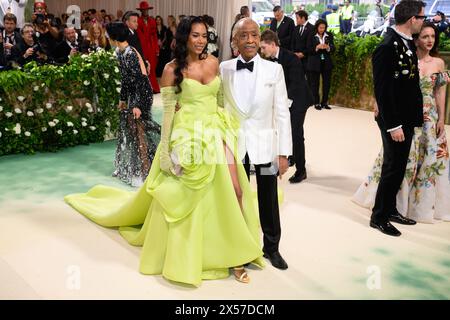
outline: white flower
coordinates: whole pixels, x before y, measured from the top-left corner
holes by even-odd
[[[15,113],[20,114],[22,113],[21,109],[17,108],[15,109]]]
[[[116,86],[117,85],[121,85],[121,82],[119,80],[115,79]]]
[[[413,51],[409,50],[405,53],[409,56],[412,56],[412,52]]]
[[[58,125],[59,121],[58,119],[54,119],[53,121],[56,125],[57,123]]]
[[[21,132],[21,125],[18,123],[17,123],[13,130],[15,131],[15,133],[19,135]]]
[[[67,106],[66,109],[67,112],[69,112],[73,110],[73,106]]]
[[[30,137],[31,135],[31,133],[27,131],[24,133],[25,136]]]
[[[87,59],[88,57],[88,55],[86,54],[82,54],[81,57],[83,59]]]
[[[56,123],[52,121],[48,122],[49,126],[51,127],[55,127],[56,125]]]
[[[36,92],[39,90],[39,86],[35,86],[34,88],[34,92],[35,90]]]
[[[399,61],[399,65],[402,65],[402,63],[403,62]]]
[[[67,126],[69,127],[73,127],[75,125],[71,122],[67,122]]]
[[[28,111],[27,114],[27,116],[32,117],[34,116],[34,113],[32,111]]]
[[[397,47],[398,44],[395,40],[394,45],[396,45]]]
[[[26,98],[22,96],[18,96],[17,99],[21,102],[23,102],[25,99]]]
[[[86,122],[82,122],[82,126],[85,127],[87,126],[87,123]]]
[[[0,130],[0,139],[2,135],[2,134]]]
[[[0,98],[0,101],[2,101],[2,98]]]
[[[94,112],[93,111],[93,108],[89,108],[86,110],[90,113]]]
[[[111,125],[110,121],[106,121],[106,123],[107,127],[111,127]]]
[[[100,108],[97,109],[98,112],[102,112],[102,109]]]
[[[46,107],[47,109],[51,109],[52,108],[52,104],[50,103],[46,103]]]
[[[402,70],[402,74],[405,75],[409,74],[409,70]]]
[[[86,86],[90,85],[90,82],[87,80],[86,80],[82,83]]]
[[[403,55],[400,55],[400,58],[403,59]]]
[[[109,79],[110,75],[109,77],[109,74],[105,74],[107,73],[103,74],[103,75],[105,79]]]
[[[45,83],[43,83],[42,82],[41,87],[44,87],[45,85]]]
[[[43,113],[44,109],[40,108],[36,109],[35,111],[40,114]]]
[[[48,128],[44,127],[40,129],[43,131],[41,132],[45,132],[48,130],[46,129]]]
[[[119,68],[117,67],[115,67],[114,70],[115,73],[119,73]]]
[[[121,88],[119,87],[117,87],[116,90],[118,93],[121,93]]]
[[[5,130],[6,132],[11,131],[7,128],[5,128]]]
[[[60,135],[62,135],[63,131],[62,133],[62,130],[58,130],[57,133]]]
[[[82,122],[87,122],[87,119],[83,117],[81,118]]]
[[[93,131],[97,130],[96,129],[96,128],[97,127],[93,126],[88,127]]]
[[[77,130],[73,130],[73,134],[76,134],[74,135],[78,134],[78,131]]]
[[[7,112],[6,114],[5,112],[5,116],[8,118],[12,117],[13,114],[11,112]]]
[[[87,108],[92,108],[92,105],[91,104],[87,102],[85,105]]]
[[[3,108],[4,107],[0,106],[0,112],[4,111],[3,110]]]

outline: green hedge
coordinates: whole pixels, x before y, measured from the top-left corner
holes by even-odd
[[[117,107],[120,89],[120,76],[117,61],[112,52],[101,51],[90,55],[75,56],[71,59],[70,63],[64,66],[43,65],[39,66],[32,62],[24,67],[23,71],[19,70],[0,72],[0,155],[22,153],[31,154],[38,151],[55,151],[59,149],[82,144],[104,141],[106,135],[113,136],[117,129],[118,119]]]

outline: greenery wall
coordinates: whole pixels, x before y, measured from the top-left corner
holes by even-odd
[[[105,136],[113,135],[117,128],[118,118],[117,107],[120,89],[120,75],[116,59],[113,53],[102,51],[95,54],[72,57],[70,64],[63,66],[55,66],[51,65],[37,66],[34,62],[25,66],[23,71],[19,70],[0,72],[0,155],[23,153],[29,154],[38,151],[55,151],[61,148],[83,144],[104,141]]]

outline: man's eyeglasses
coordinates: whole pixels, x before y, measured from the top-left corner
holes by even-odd
[[[424,15],[415,15],[414,17],[417,19],[422,19],[423,20],[427,17]]]

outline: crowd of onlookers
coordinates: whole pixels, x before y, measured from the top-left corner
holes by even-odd
[[[31,61],[35,61],[40,64],[52,64],[61,65],[67,63],[72,55],[87,54],[98,51],[100,49],[109,50],[111,47],[106,30],[108,24],[114,22],[123,22],[130,28],[130,37],[136,33],[138,37],[130,44],[138,47],[148,66],[151,62],[151,67],[158,77],[161,76],[165,64],[171,60],[175,44],[175,34],[178,22],[186,16],[180,15],[177,20],[173,15],[169,15],[165,21],[163,17],[159,16],[154,17],[148,14],[148,10],[153,9],[144,0],[136,10],[141,12],[132,11],[124,12],[118,9],[115,16],[103,10],[89,9],[81,14],[81,23],[78,27],[68,20],[69,16],[64,13],[59,17],[47,12],[47,7],[44,2],[35,4],[34,11],[30,22],[26,22],[22,27],[18,29],[18,18],[12,13],[5,13],[0,29],[0,71],[19,67]],[[216,56],[219,56],[218,34],[214,26],[214,18],[205,15],[204,19],[209,26],[208,35],[209,41],[208,52]],[[157,56],[156,60],[151,58],[152,53]]]

